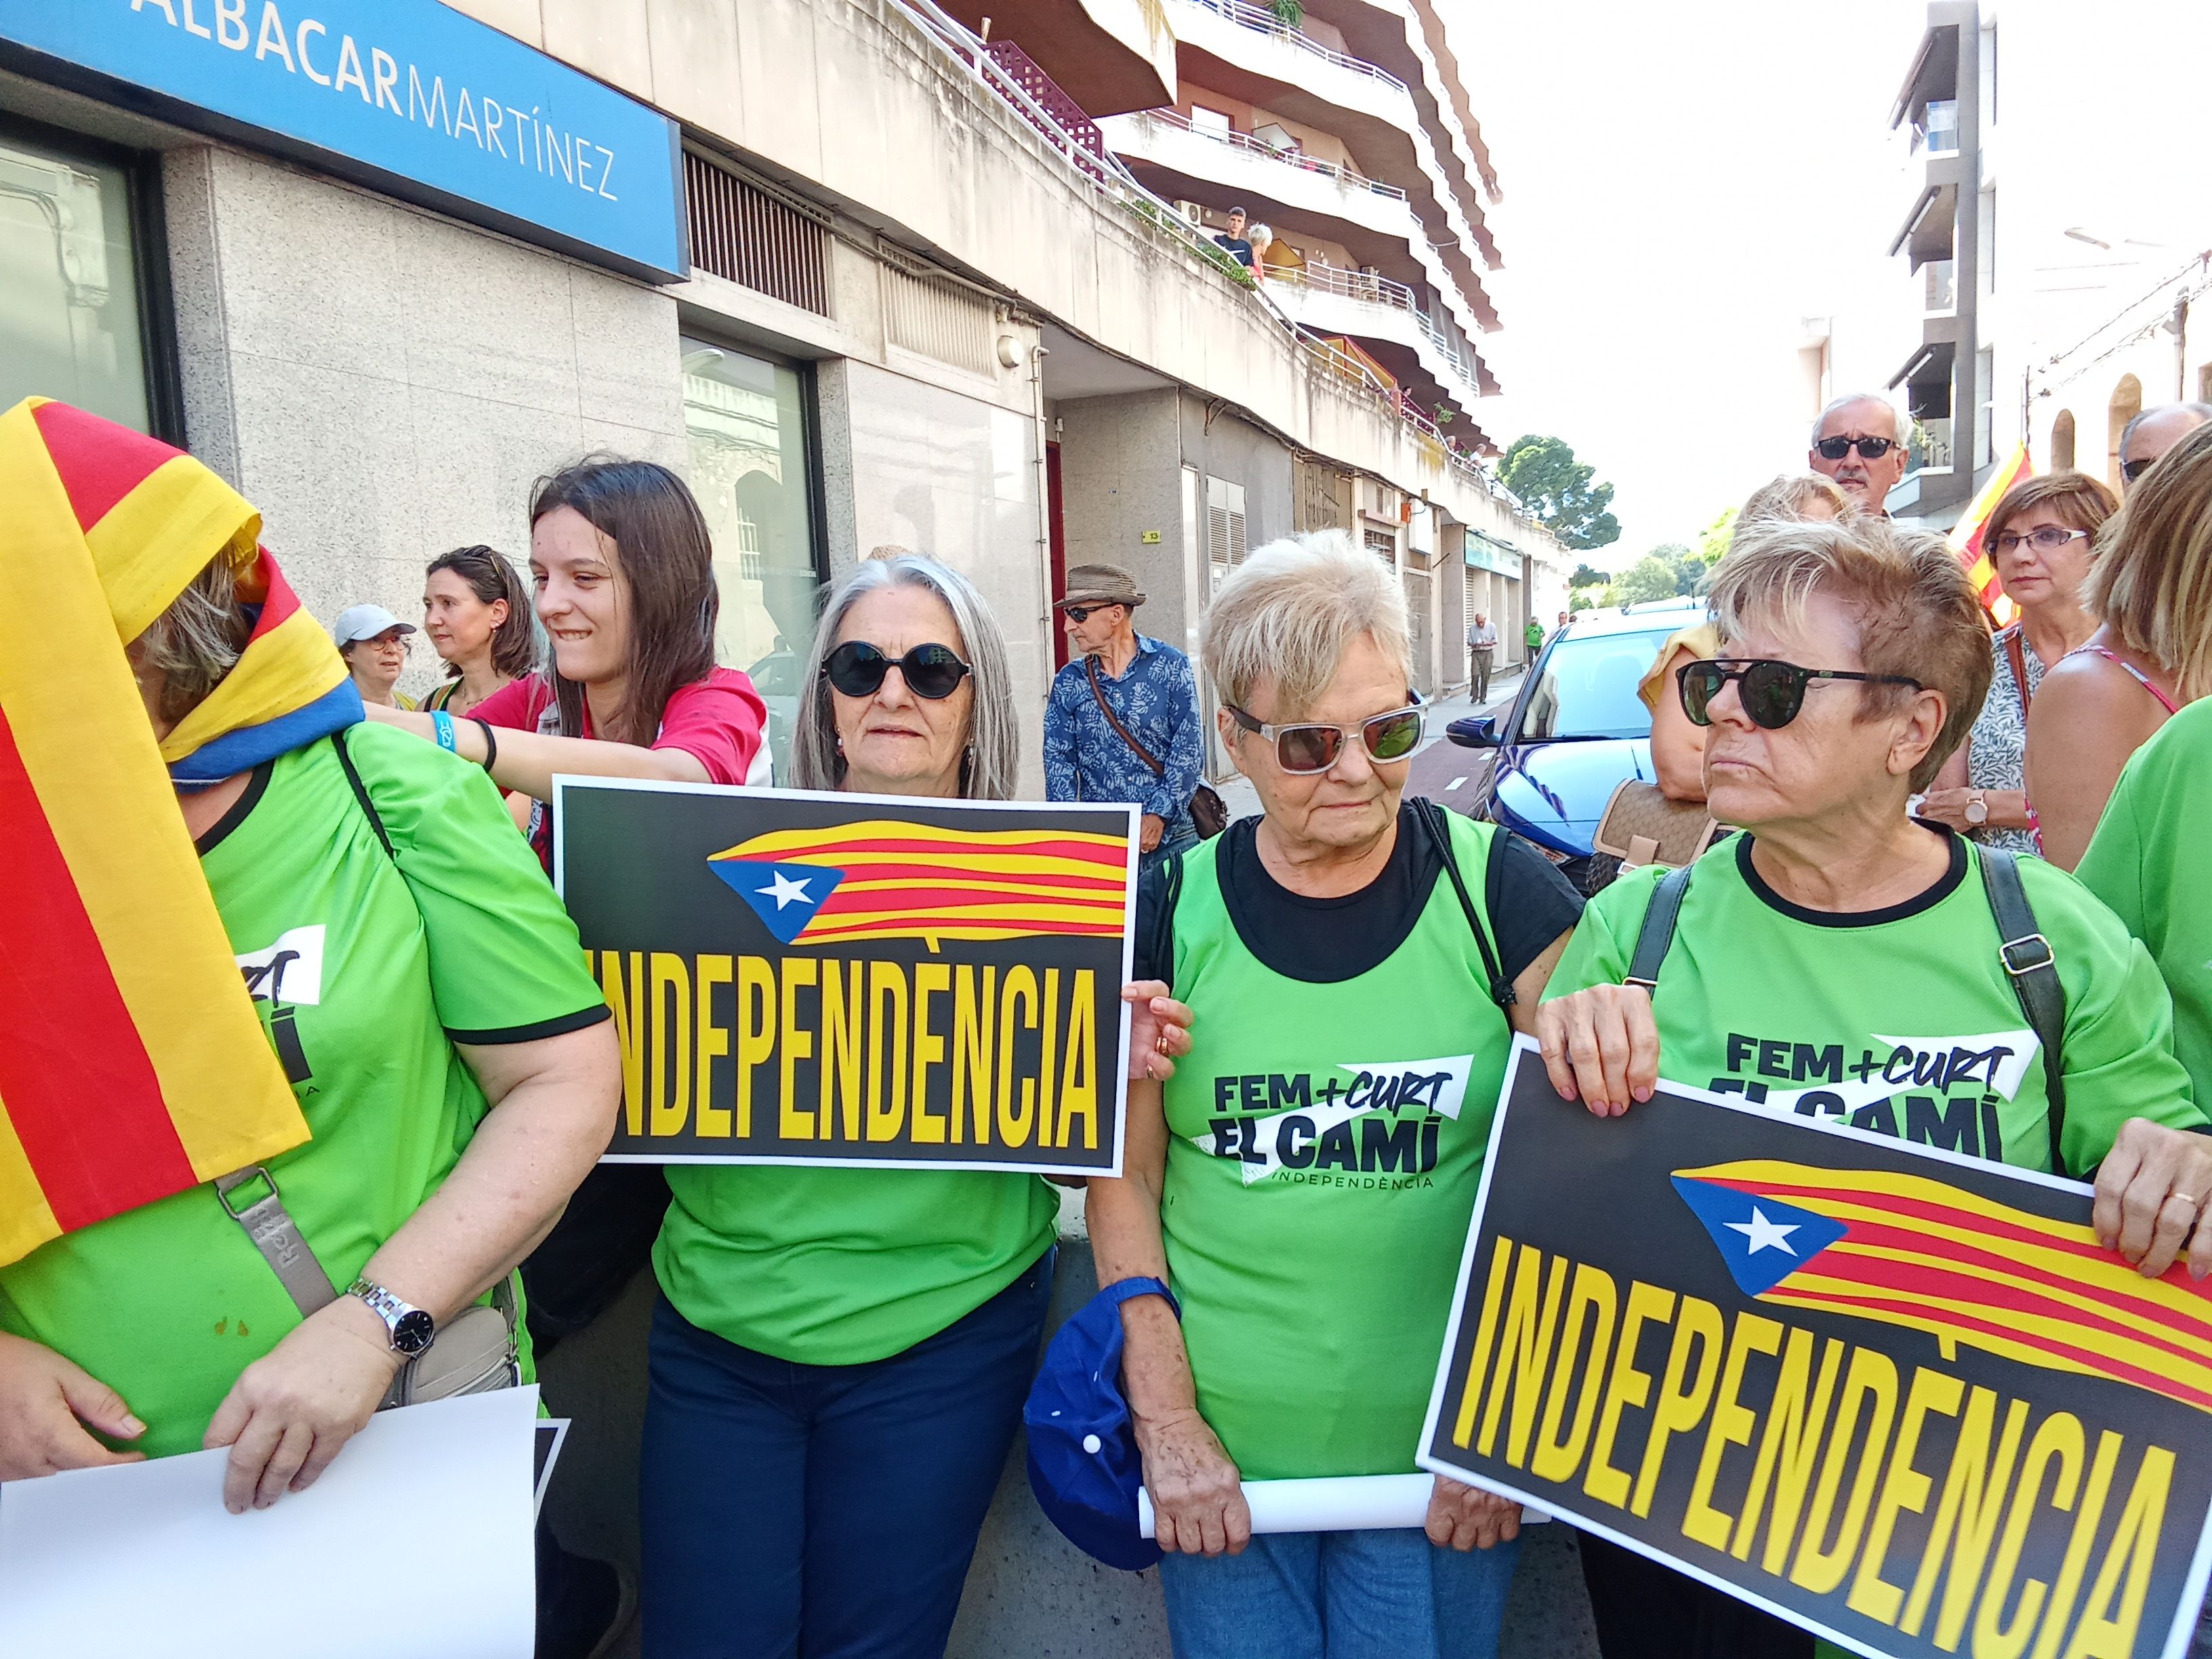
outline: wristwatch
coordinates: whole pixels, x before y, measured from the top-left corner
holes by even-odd
[[[431,1346],[436,1334],[432,1315],[410,1304],[385,1287],[364,1279],[357,1279],[349,1286],[347,1294],[361,1300],[382,1320],[387,1329],[391,1350],[405,1357],[417,1356]]]
[[[1967,824],[1973,828],[1983,828],[1988,821],[1989,811],[1984,791],[1975,790],[1972,793],[1962,814]]]

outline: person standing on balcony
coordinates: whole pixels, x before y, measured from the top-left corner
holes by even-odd
[[[1255,258],[1252,243],[1246,236],[1246,228],[1249,219],[1247,211],[1242,205],[1231,209],[1228,217],[1228,228],[1225,234],[1216,234],[1212,239],[1249,270],[1255,264]]]
[[[1049,799],[1127,802],[1141,806],[1141,871],[1198,844],[1189,803],[1202,780],[1203,750],[1194,677],[1187,656],[1165,643],[1136,633],[1133,612],[1146,599],[1128,572],[1108,565],[1084,565],[1068,572],[1066,591],[1058,604],[1072,658],[1054,679],[1045,714],[1044,758]]]
[[[1808,460],[1811,470],[1832,480],[1863,514],[1887,518],[1884,503],[1890,490],[1902,479],[1906,467],[1910,438],[1909,420],[1895,404],[1876,393],[1849,394],[1829,404],[1815,422]]]
[[[1255,280],[1266,281],[1268,274],[1267,268],[1270,250],[1275,240],[1272,228],[1262,222],[1250,225],[1248,233],[1248,239],[1252,250],[1252,257],[1247,263]]]
[[[1474,622],[1467,629],[1467,642],[1470,657],[1470,690],[1473,699],[1478,707],[1487,702],[1491,678],[1498,635],[1486,612],[1477,611]]]

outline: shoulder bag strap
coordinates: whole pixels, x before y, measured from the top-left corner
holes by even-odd
[[[1182,880],[1182,854],[1172,854],[1162,863],[1163,890],[1154,920],[1149,951],[1153,966],[1166,969],[1162,977],[1172,990],[1174,977],[1174,920]]]
[[[1487,977],[1491,999],[1502,1011],[1516,1005],[1516,994],[1511,981],[1504,976],[1494,950],[1471,899],[1454,853],[1444,810],[1431,799],[1419,797],[1413,803],[1415,814],[1435,844],[1474,939]]]
[[[2049,940],[2042,934],[2020,876],[2014,854],[2002,849],[1978,848],[1984,884],[2001,938],[2001,957],[2023,1012],[2042,1047],[2045,1075],[2046,1116],[2052,1170],[2062,1176],[2069,1173],[2061,1151],[2064,1112],[2063,1044],[2066,1012],[2066,994]]]
[[[2029,713],[2031,694],[2027,674],[2020,627],[2016,624],[2005,631],[2002,642],[2024,720]]]
[[[1673,941],[1680,911],[1694,869],[1693,862],[1669,872],[1656,884],[1638,933],[1629,971],[1622,983],[1640,987],[1653,994],[1660,970]]]
[[[1152,755],[1124,726],[1111,707],[1100,685],[1096,657],[1086,656],[1084,662],[1091,690],[1100,709],[1115,731],[1157,778],[1164,776],[1164,766]]]
[[[351,790],[380,844],[396,866],[398,863],[396,849],[365,783],[349,752],[344,730],[331,732],[331,741]]]

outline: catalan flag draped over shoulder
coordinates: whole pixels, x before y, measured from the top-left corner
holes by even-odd
[[[1674,1186],[1715,1241],[1740,1288],[1759,1300],[1905,1326],[1934,1335],[1948,1357],[1961,1344],[2022,1363],[2142,1387],[2212,1413],[2212,1280],[2199,1284],[2179,1261],[2157,1280],[2145,1280],[2086,1225],[2054,1220],[1928,1177],[1872,1170],[1822,1169],[1773,1160],[1747,1160],[1673,1173]]]
[[[2034,474],[2024,442],[1995,471],[1949,533],[1949,544],[1960,561],[1980,601],[2001,626],[2009,623],[2015,607],[2003,594],[1991,556],[1984,544],[1990,514],[2008,489]]]
[[[0,549],[0,1266],[18,1260],[49,1239],[198,1184],[305,1142],[309,1132],[252,1008],[175,799],[362,719],[362,704],[333,647],[258,544],[260,515],[205,465],[165,444],[66,405],[35,397],[0,415],[0,496],[9,523]],[[231,570],[253,627],[237,665],[200,704],[158,742],[125,649],[216,560]]]

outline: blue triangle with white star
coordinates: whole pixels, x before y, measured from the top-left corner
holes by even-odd
[[[708,860],[709,868],[747,903],[781,944],[793,943],[843,878],[844,872],[831,867],[739,860]]]
[[[1749,1296],[1760,1296],[1848,1232],[1846,1224],[1802,1208],[1713,1182],[1674,1176],[1672,1183],[1714,1241],[1737,1285]]]

